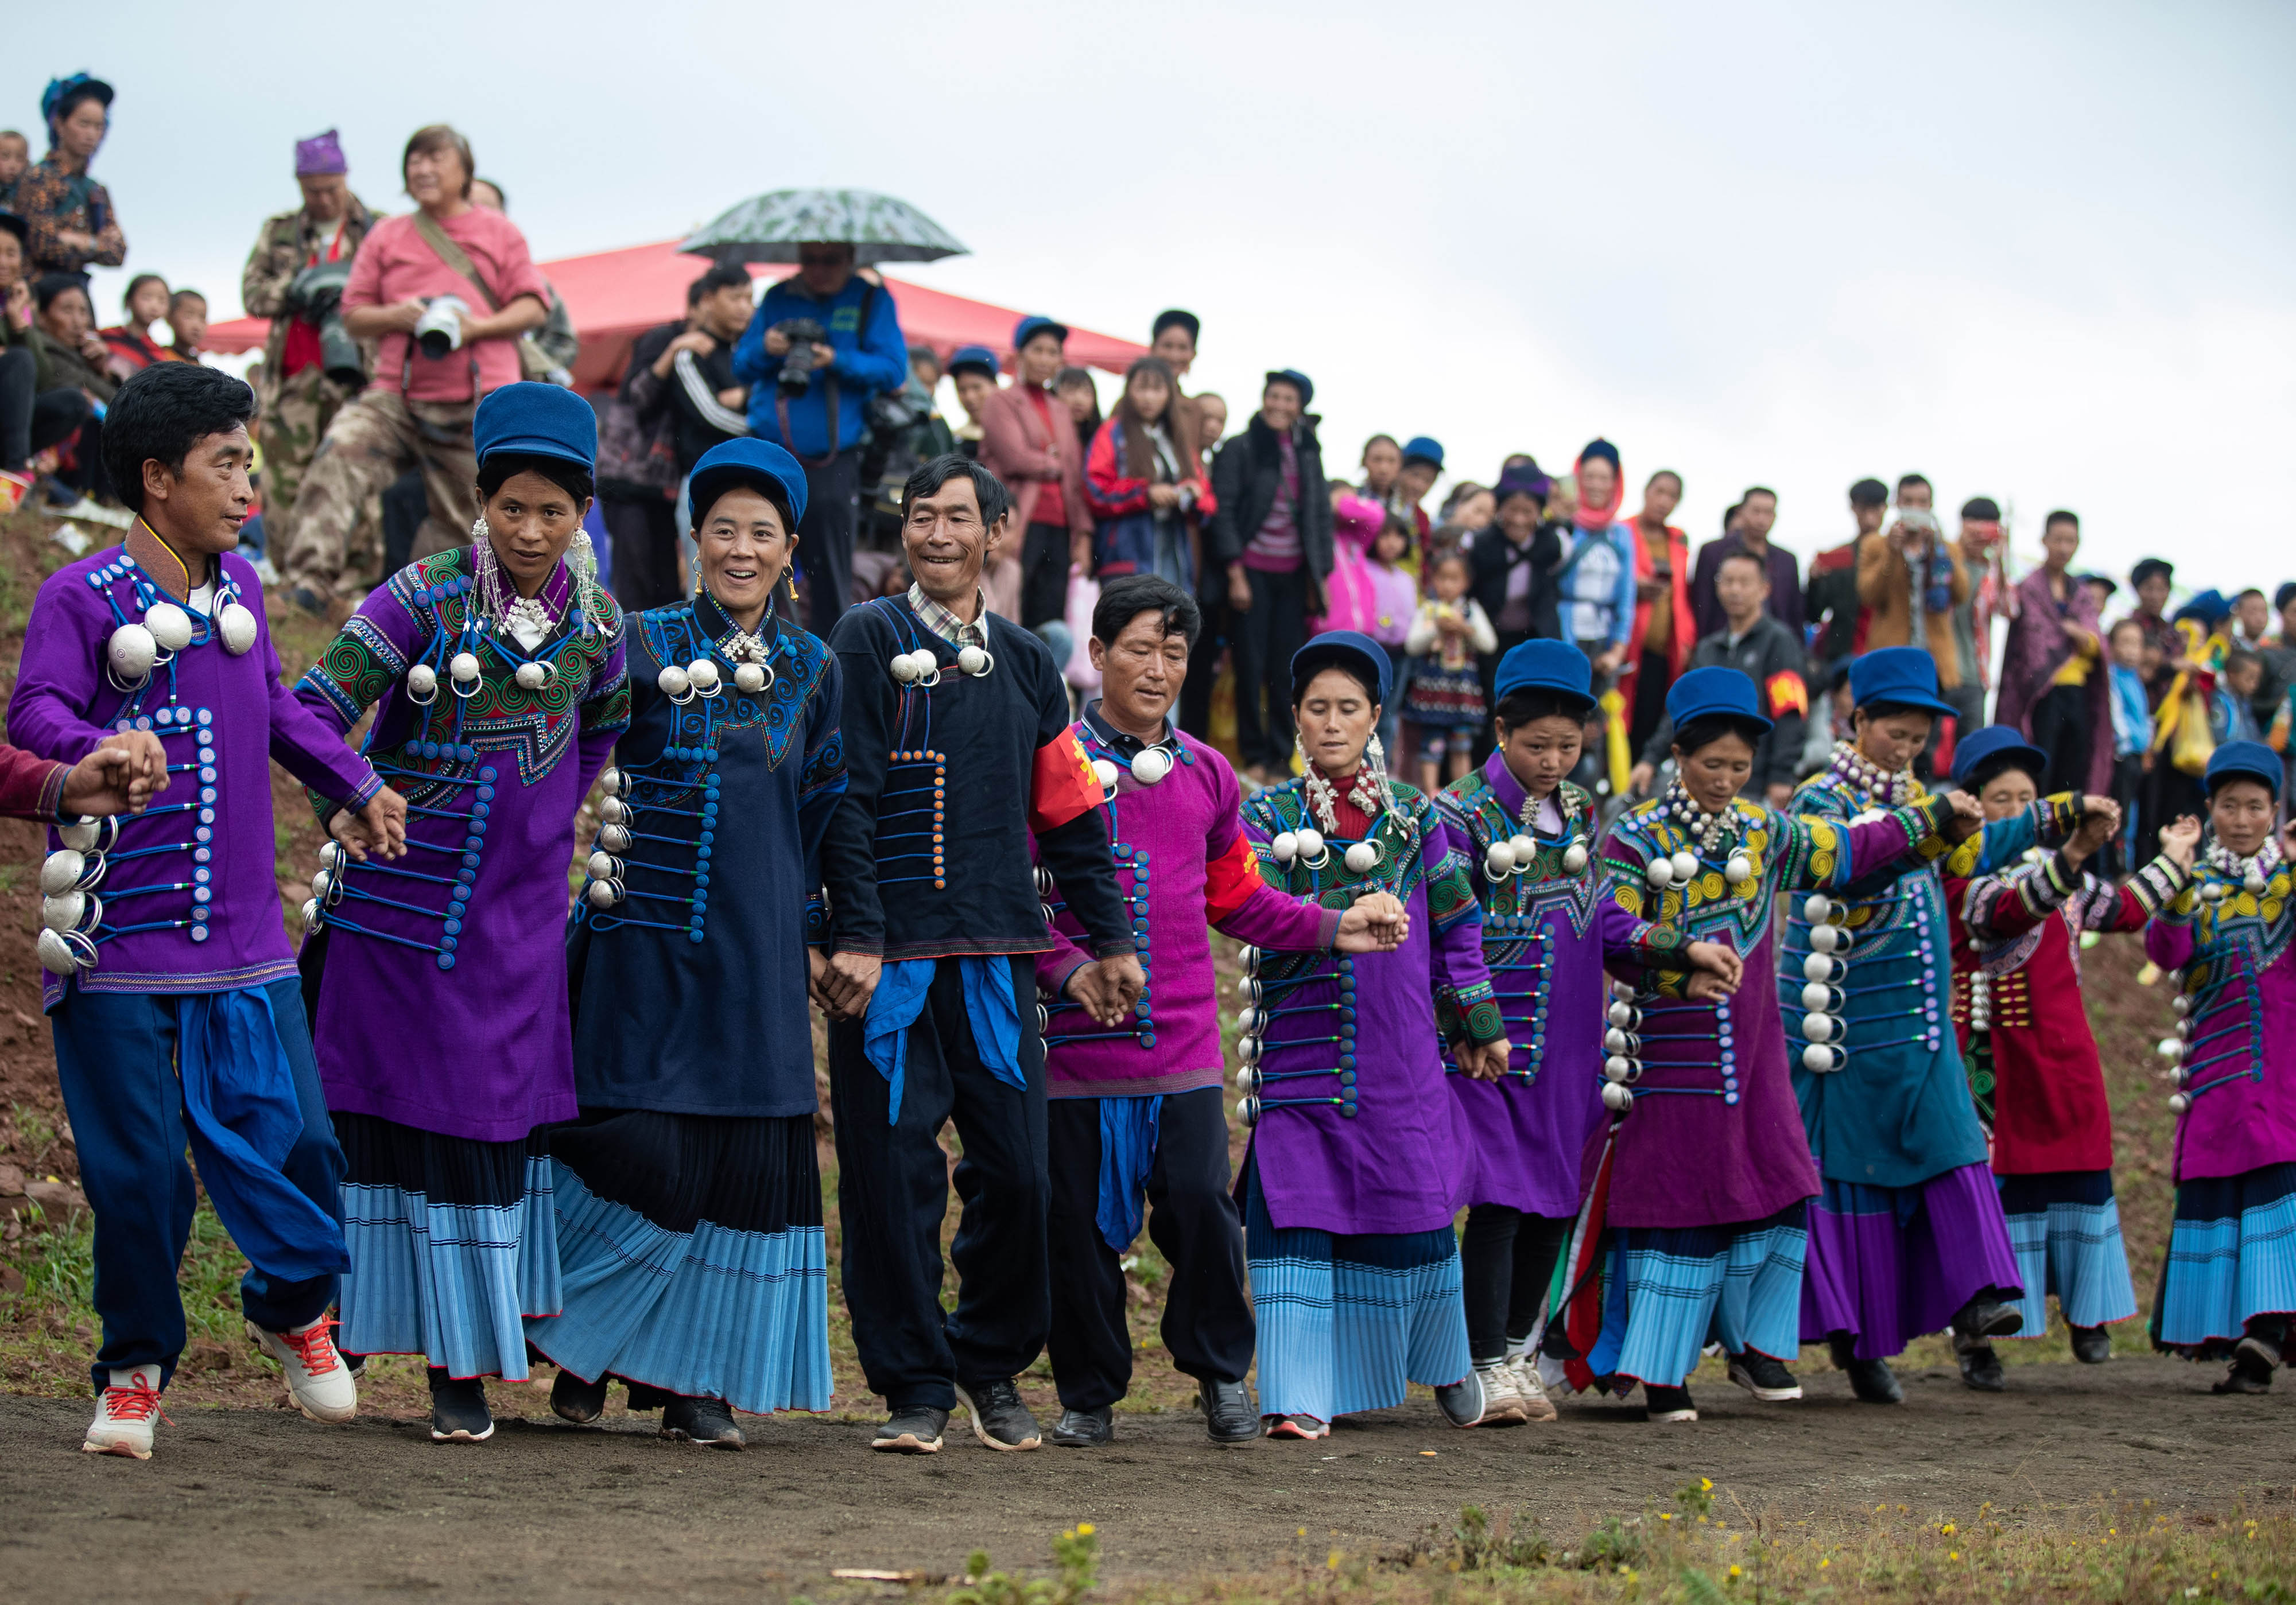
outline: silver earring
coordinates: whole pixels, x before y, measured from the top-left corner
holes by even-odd
[[[475,520],[472,528],[472,540],[474,545],[487,541],[490,535],[490,529],[486,518],[482,512]]]

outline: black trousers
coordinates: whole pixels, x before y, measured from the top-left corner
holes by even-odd
[[[1242,1380],[1252,1363],[1256,1331],[1247,1288],[1242,1227],[1232,1195],[1224,1089],[1216,1086],[1164,1096],[1160,1115],[1157,1149],[1147,1183],[1147,1235],[1171,1268],[1160,1332],[1177,1372],[1201,1380]],[[1095,1223],[1101,1158],[1100,1098],[1063,1098],[1050,1100],[1052,1318],[1049,1349],[1060,1399],[1066,1408],[1088,1411],[1112,1405],[1128,1395],[1133,1369],[1125,1274]]]
[[[859,446],[840,450],[822,465],[805,464],[808,504],[799,524],[800,544],[796,559],[809,592],[808,629],[825,641],[839,618],[851,606],[852,558],[860,492]]]
[[[381,500],[383,552],[383,577],[387,578],[412,562],[414,546],[429,514],[429,491],[420,465],[403,471],[381,493]]]
[[[2030,721],[2034,745],[2048,755],[2048,770],[2041,790],[2045,796],[2064,791],[2081,793],[2088,790],[2093,738],[2087,686],[2052,685],[2033,706]]]
[[[1203,627],[1190,659],[1179,700],[1178,720],[1181,730],[1209,742],[1211,703],[1223,653],[1230,644],[1232,631],[1225,589],[1225,569],[1217,569],[1208,558],[1208,570],[1199,588],[1198,600]]]
[[[1570,1217],[1545,1217],[1493,1203],[1471,1206],[1462,1241],[1464,1293],[1471,1360],[1479,1366],[1504,1359],[1510,1339],[1528,1339],[1546,1299],[1554,1267],[1573,1224]]]
[[[2202,780],[2176,767],[2165,749],[2155,753],[2152,770],[2144,777],[2140,796],[2142,801],[2136,857],[2139,865],[2149,861],[2159,853],[2159,831],[2185,814],[2205,820],[2206,800]]]
[[[31,455],[68,438],[87,419],[90,410],[86,397],[78,389],[64,387],[42,392],[36,389],[37,357],[29,347],[13,347],[0,351],[0,469],[19,472],[24,471]]]
[[[1046,622],[1065,618],[1070,533],[1066,525],[1051,525],[1032,521],[1026,528],[1022,548],[1019,623],[1030,630]]]
[[[1290,660],[1305,641],[1305,614],[1308,577],[1304,568],[1283,574],[1245,569],[1253,604],[1239,619],[1232,615],[1238,745],[1242,763],[1288,774],[1296,740],[1290,695]]]
[[[612,592],[627,613],[643,611],[680,601],[676,566],[677,535],[675,501],[659,495],[644,497],[603,496],[603,518],[611,539]]]
[[[978,1054],[956,959],[939,960],[924,1007],[907,1032],[904,1091],[898,1123],[889,1124],[890,1085],[865,1055],[860,1021],[832,1023],[829,1054],[841,1220],[840,1274],[858,1355],[870,1388],[896,1410],[916,1405],[954,1408],[953,1385],[1009,1379],[1026,1370],[1043,1350],[1050,1322],[1046,1224],[1048,1187],[1043,1046],[1035,1024],[1035,961],[1021,954],[1009,960],[1022,1024],[1019,1057],[1028,1085],[1024,1093],[995,1077]],[[950,1254],[959,1278],[956,1309],[942,1310],[940,1232],[952,1177],[937,1134],[952,1118],[963,1150],[952,1175],[962,1212]]]
[[[1629,716],[1629,749],[1637,759],[1651,738],[1664,723],[1666,698],[1671,684],[1671,659],[1667,653],[1645,650],[1639,657],[1634,681],[1635,695]]]

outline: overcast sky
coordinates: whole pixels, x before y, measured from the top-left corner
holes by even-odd
[[[129,263],[202,288],[226,317],[260,218],[291,203],[293,139],[339,125],[364,199],[398,211],[397,152],[412,127],[441,117],[464,128],[542,258],[672,237],[752,192],[813,184],[876,187],[922,207],[975,254],[905,272],[922,283],[1143,340],[1159,307],[1190,307],[1206,325],[1195,382],[1250,406],[1265,368],[1297,365],[1316,380],[1327,465],[1348,475],[1369,432],[1440,438],[1455,474],[1487,480],[1515,448],[1559,472],[1595,433],[1618,443],[1632,482],[1665,465],[1686,477],[1683,524],[1702,539],[1749,483],[1781,491],[1780,539],[1804,555],[1845,537],[1847,484],[1918,469],[1948,510],[1980,493],[2013,504],[2020,553],[2037,551],[2040,513],[2065,504],[2085,519],[2084,568],[2161,552],[2191,584],[2267,584],[2296,574],[2296,546],[2273,512],[2296,428],[2296,145],[2285,78],[2296,54],[2296,9],[2284,4],[1912,6],[1487,4],[401,4],[385,26],[328,7],[191,40],[178,5],[112,4],[100,30],[27,30],[0,70],[0,119],[30,128],[46,76],[86,68],[118,86],[112,135],[96,161],[131,242]],[[98,310],[115,318],[119,276],[107,275]]]

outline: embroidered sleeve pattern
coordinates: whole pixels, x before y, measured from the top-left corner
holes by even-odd
[[[1266,883],[1262,879],[1253,843],[1239,830],[1226,851],[1207,861],[1205,901],[1209,924],[1218,926],[1234,915]]]

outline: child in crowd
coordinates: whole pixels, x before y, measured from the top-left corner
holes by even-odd
[[[2106,856],[2106,873],[2113,879],[2127,873],[2134,863],[2139,799],[2144,775],[2152,767],[2152,725],[2147,688],[2145,631],[2136,619],[2124,618],[2110,632],[2109,699],[2115,755],[2111,795],[2122,812],[2123,828]]]
[[[0,206],[13,210],[16,186],[29,166],[29,143],[22,132],[12,129],[0,130]]]
[[[175,356],[177,360],[197,362],[201,359],[201,348],[208,328],[208,304],[203,295],[195,290],[183,289],[175,291],[168,305],[167,321],[172,332]]]
[[[2263,739],[2253,711],[2253,702],[2262,679],[2263,661],[2259,655],[2244,648],[2234,647],[2226,655],[2223,669],[2210,701],[2210,733],[2218,745],[2232,741],[2259,741]]]
[[[1429,596],[1417,609],[1405,643],[1410,658],[1411,684],[1403,700],[1406,712],[1418,732],[1420,786],[1431,794],[1467,772],[1473,737],[1488,717],[1476,654],[1496,651],[1496,635],[1481,607],[1466,594],[1470,570],[1464,556],[1455,552],[1433,561],[1428,569]]]
[[[152,339],[152,329],[168,316],[171,298],[168,283],[160,274],[146,273],[133,277],[122,302],[124,315],[122,323],[99,332],[111,352],[105,367],[115,378],[122,380],[155,362],[172,360],[176,354]]]

